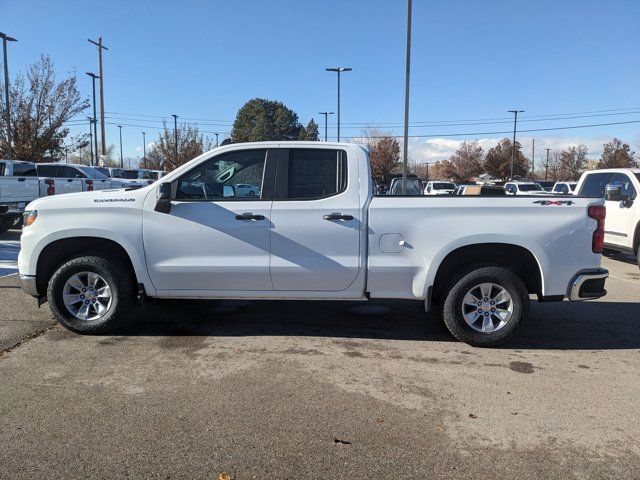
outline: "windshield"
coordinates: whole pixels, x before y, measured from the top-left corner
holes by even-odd
[[[152,172],[147,170],[138,170],[138,177],[136,178],[143,179],[147,179],[154,180],[156,179]]]
[[[104,175],[108,177],[110,177],[110,173],[108,168],[102,167],[94,167],[95,169]]]
[[[89,178],[102,180],[104,179],[108,179],[109,177],[100,172],[97,168],[86,166],[78,166],[77,168],[81,169]]]
[[[138,171],[134,170],[124,170],[124,178],[129,179],[138,179]]]
[[[435,182],[437,183],[433,183],[433,189],[439,190],[450,189],[455,189],[456,187],[453,183],[445,182]]]
[[[407,181],[406,195],[422,195],[423,193],[421,180],[414,178],[408,178]],[[402,178],[393,178],[390,193],[392,195],[402,195]]]
[[[521,191],[542,191],[543,189],[540,185],[536,184],[519,184],[517,188]]]

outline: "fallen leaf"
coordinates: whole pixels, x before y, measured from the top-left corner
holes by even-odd
[[[375,422],[378,423],[383,423],[384,421],[384,419],[377,417],[379,418],[375,418]]]
[[[233,480],[233,478],[227,473],[220,473],[218,477],[218,480]]]
[[[351,445],[351,442],[341,439],[335,436],[332,439],[333,443],[337,445],[339,444],[346,445]]]
[[[476,415],[471,413],[470,415],[469,413],[469,418],[476,419],[478,418]]]

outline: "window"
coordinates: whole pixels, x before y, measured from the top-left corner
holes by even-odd
[[[104,180],[109,178],[108,176],[101,172],[96,168],[88,166],[79,166],[81,167],[76,167],[88,178],[90,178],[100,180]]]
[[[634,200],[636,197],[636,191],[634,187],[630,178],[626,174],[622,173],[614,173],[610,181],[611,184],[618,184],[622,186],[621,195],[628,196],[629,199]]]
[[[519,190],[524,192],[529,191],[542,191],[543,189],[540,185],[536,184],[521,184],[518,186]]]
[[[289,163],[286,198],[306,200],[326,197],[337,194],[346,188],[346,158],[343,151],[319,149],[291,149],[289,156]]]
[[[611,178],[613,174],[611,173],[604,172],[598,173],[588,174],[581,188],[579,194],[583,196],[596,197],[604,197],[605,186],[609,183]]]
[[[37,172],[36,169],[35,164],[31,163],[13,163],[13,176],[17,176],[21,177],[28,176],[37,176]]]
[[[37,170],[38,176],[43,177],[50,177],[57,178],[62,177],[62,167],[55,165],[37,165]]]
[[[266,155],[266,150],[243,150],[219,155],[204,163],[182,176],[179,181],[176,199],[185,200],[249,200],[261,198]]]
[[[79,170],[73,167],[69,166],[63,166],[62,169],[62,177],[65,178],[86,178],[86,175],[84,174]]]
[[[444,182],[433,183],[433,188],[439,190],[453,189],[457,187],[452,183]]]

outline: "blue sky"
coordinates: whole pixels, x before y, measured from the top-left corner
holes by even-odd
[[[248,1],[86,1],[0,0],[0,29],[20,40],[10,46],[9,61],[12,75],[37,59],[41,53],[50,53],[60,76],[77,72],[83,94],[90,95],[91,83],[84,71],[97,71],[96,49],[85,40],[102,35],[109,50],[105,55],[105,107],[109,122],[123,124],[124,156],[140,155],[143,129],[148,132],[147,141],[152,143],[162,118],[175,113],[185,119],[198,119],[202,131],[227,133],[239,107],[250,98],[261,97],[280,100],[295,110],[304,124],[312,117],[321,124],[320,111],[336,109],[336,75],[324,72],[326,66],[345,65],[354,69],[343,76],[342,136],[357,136],[362,125],[386,124],[400,135],[403,115],[406,1],[402,0]],[[640,120],[640,2],[631,0],[593,1],[457,0],[414,0],[413,24],[411,122],[499,119],[509,122],[507,110],[517,107],[525,110],[520,128],[541,128]],[[512,124],[413,126],[411,135],[437,135],[433,138],[412,138],[410,153],[414,159],[433,161],[447,156],[463,138],[478,138],[488,147],[503,135],[483,132],[509,131]],[[598,154],[602,143],[613,136],[621,137],[640,151],[640,123],[624,125],[520,134],[526,152],[533,137],[540,150],[584,141],[593,154]],[[552,120],[540,116],[619,109],[599,117]],[[117,144],[117,126],[107,125],[107,142]],[[442,137],[451,133],[478,133],[464,137]]]

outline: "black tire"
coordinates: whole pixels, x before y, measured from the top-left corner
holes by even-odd
[[[488,347],[495,346],[503,342],[512,335],[523,320],[528,316],[529,306],[529,296],[526,287],[521,279],[511,270],[501,267],[479,267],[473,269],[460,272],[447,290],[442,310],[444,322],[450,332],[459,340],[473,346],[480,347]],[[468,291],[480,283],[493,283],[507,290],[513,303],[512,318],[501,328],[491,333],[484,333],[473,329],[465,320],[463,316],[463,300]]]
[[[640,246],[639,244],[636,253],[637,262],[639,269],[640,267]]]
[[[68,329],[77,333],[88,334],[102,334],[114,331],[128,319],[133,312],[136,301],[136,289],[135,281],[128,267],[120,259],[107,257],[100,254],[75,257],[67,261],[56,270],[50,279],[47,291],[47,295],[52,312],[61,325]],[[81,272],[91,272],[96,273],[104,279],[110,288],[112,299],[107,311],[102,317],[92,320],[82,320],[74,316],[65,306],[62,298],[65,283],[71,276]]]

